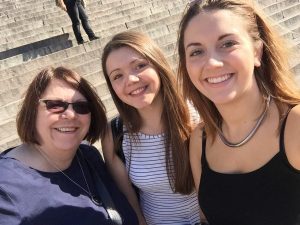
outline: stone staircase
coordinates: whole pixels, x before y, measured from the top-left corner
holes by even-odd
[[[176,45],[178,24],[185,8],[187,0],[88,0],[86,9],[90,19],[92,28],[101,39],[83,44],[78,46],[72,30],[71,22],[66,13],[55,6],[54,0],[0,0],[0,123],[0,151],[20,143],[15,129],[15,117],[24,92],[34,76],[44,67],[50,65],[65,65],[77,71],[92,83],[106,106],[109,119],[117,113],[108,91],[101,69],[101,55],[103,47],[108,40],[116,33],[130,29],[144,32],[151,36],[162,48],[174,69],[176,68]],[[275,22],[277,27],[286,38],[290,40],[296,51],[300,49],[300,0],[258,0],[262,7]],[[295,57],[290,66],[297,72],[297,77],[300,83],[300,59]],[[83,39],[88,40],[83,31]]]

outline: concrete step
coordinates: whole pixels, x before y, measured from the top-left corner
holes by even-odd
[[[25,85],[31,81],[29,80],[25,81],[24,82],[23,77],[28,77],[35,76],[33,75],[37,72],[34,69],[34,74],[30,71],[28,73],[24,73],[23,69],[23,73],[18,76],[14,76],[10,78],[5,77],[7,78],[0,80],[2,81],[0,84],[1,89],[0,93],[4,93],[12,89],[17,90],[22,86]],[[161,34],[161,36],[158,36],[150,35],[153,39],[162,46],[164,51],[165,51],[165,54],[170,54],[175,52],[176,33],[170,33],[168,34]],[[81,55],[80,54],[76,54],[73,58],[70,58],[70,54],[67,59],[63,59],[63,51],[60,56],[55,57],[59,59],[59,62],[67,63],[68,61],[73,63],[74,64],[80,63],[83,59]],[[95,52],[91,47],[91,51],[88,53],[82,50],[82,54],[92,54],[90,55],[92,56],[87,59],[87,55],[84,57],[86,61],[87,60],[96,56],[94,55],[98,55],[98,58],[101,57],[101,51],[100,49]],[[55,62],[51,61],[50,65]],[[43,66],[45,66],[42,62]],[[100,58],[99,61],[100,63]]]
[[[35,42],[41,40],[45,37],[50,36],[48,35],[52,36],[58,33],[69,32],[67,33],[72,32],[72,28],[70,24],[70,21],[68,17],[66,17],[66,23],[70,25],[69,26],[64,28],[64,31],[60,30],[61,29],[56,28],[56,30],[53,30],[54,27],[57,27],[52,25],[50,20],[47,26],[43,26],[37,29],[36,34],[35,32],[31,33],[29,31],[25,31],[20,33],[19,36],[29,33],[35,36],[32,36],[25,38],[22,36],[24,38],[19,40],[14,38],[14,42],[6,42],[11,39],[10,37],[7,37],[5,41],[6,43],[1,45],[0,46],[0,51],[3,51],[21,46],[27,43],[30,43]],[[109,21],[110,26],[111,25],[124,22],[124,23],[129,20],[132,20],[132,18],[141,18],[147,16],[151,14],[151,8],[142,9],[141,6],[137,6],[139,7],[129,9],[122,11],[120,11],[118,15],[115,15],[116,19],[113,21]],[[95,18],[96,22],[101,21],[101,27],[99,27],[99,24],[93,24],[93,21],[92,23],[92,27],[96,27],[95,31],[97,31],[97,27],[99,30],[103,30],[103,23],[107,28],[106,23],[107,25],[107,18],[112,18],[110,17],[105,17],[101,16],[100,18]],[[45,31],[45,27],[48,27],[50,31],[46,32]],[[153,16],[156,16],[160,13],[157,13]],[[125,16],[126,14],[130,14],[130,16]],[[54,18],[56,22],[57,24],[57,18]],[[133,12],[134,11],[137,13],[133,14]],[[49,34],[49,32],[51,33],[53,34]],[[13,36],[12,34],[11,37]]]
[[[277,2],[277,0],[256,0],[256,1],[259,5],[266,6],[273,4]]]
[[[12,10],[11,8],[6,9],[5,7],[1,9],[4,11],[2,12],[7,14],[15,12],[22,12],[24,10],[29,9],[34,7],[32,6],[38,6],[42,4],[42,5],[52,3],[50,4],[55,4],[53,0],[44,0],[34,1],[36,0],[29,1],[23,0],[25,1],[18,1],[15,0],[11,1],[11,2],[13,6],[14,6]]]
[[[171,26],[172,26],[177,29],[178,27],[178,23],[173,23],[172,25],[168,27],[171,31],[172,30]],[[293,18],[292,17],[292,19],[293,19]],[[297,24],[297,23],[296,22],[296,24]],[[139,29],[140,31],[140,28]]]
[[[263,8],[264,12],[269,15],[276,13],[280,11],[282,11],[282,9],[286,8],[292,5],[299,3],[299,0],[282,0],[280,1],[274,1],[274,3],[269,4]]]
[[[276,12],[270,14],[270,18],[271,18],[276,21],[279,21],[285,18],[289,18],[298,14],[299,14],[300,6],[300,2],[296,2],[298,3],[291,4],[283,8],[283,7],[280,8],[282,9]],[[284,2],[286,2],[285,0]],[[280,4],[279,2],[278,4]]]
[[[27,27],[24,27],[26,24],[39,21],[43,23],[43,24],[47,24],[47,20],[51,20],[56,18],[56,22],[59,22],[61,17],[62,18],[64,19],[69,23],[67,24],[71,24],[71,22],[69,18],[68,17],[67,13],[64,12],[57,7],[55,6],[56,7],[53,6],[50,12],[46,11],[44,13],[44,17],[42,16],[30,18],[25,19],[16,21],[14,23],[1,26],[0,27],[1,31],[2,30],[6,32],[0,34],[0,38],[2,36],[9,35],[11,34],[10,29],[14,34],[15,32],[13,31],[18,30],[19,32],[28,31]],[[100,6],[104,9],[110,8],[116,6],[121,3],[119,2],[115,2],[117,3]],[[88,14],[90,16],[89,11]],[[61,24],[60,26],[57,27],[61,27]],[[33,20],[33,21],[30,20],[34,19]],[[29,29],[32,30],[34,29]]]
[[[75,46],[77,48],[77,42],[75,41],[74,34],[72,33],[69,35],[68,33],[68,38],[58,40],[45,47],[28,52],[23,53],[7,59],[2,60],[0,67],[0,81],[2,77],[9,78],[9,71],[15,71],[11,73],[15,74],[19,72],[20,74],[24,73],[23,67],[21,64],[25,63],[33,66],[30,68],[34,69],[36,66],[40,66],[35,61],[31,63],[29,60],[36,60],[44,56],[57,52],[57,50],[60,50]],[[118,25],[107,30],[103,30],[101,33],[95,33],[101,37],[110,36],[118,32],[126,30],[125,25]],[[64,52],[59,52],[53,56],[59,59],[64,55]],[[98,44],[104,41],[101,39],[96,41]],[[88,49],[91,45],[84,44]],[[68,52],[74,52],[71,48]],[[85,35],[82,36],[86,39],[88,38]],[[73,55],[68,54],[69,57]]]
[[[31,82],[32,77],[35,76],[38,71],[34,71],[34,73],[30,72],[24,76],[18,76],[11,79],[3,80],[0,84],[3,85],[3,90],[7,86],[6,91],[3,91],[0,95],[0,100],[3,95],[3,99],[7,99],[7,104],[2,105],[0,108],[0,118],[7,119],[16,116],[13,112],[17,112],[17,108],[20,100],[18,100],[25,89],[22,89],[23,86],[27,87],[27,84]],[[85,76],[83,76],[93,84],[101,82],[106,83],[102,75],[101,67],[100,63],[101,51],[96,52],[94,51],[90,57],[93,59],[89,62],[78,66],[73,68],[80,74],[89,74]],[[157,38],[154,40],[162,46],[163,44],[162,49],[166,55],[174,53],[176,43],[173,41],[176,37],[175,33],[166,35]],[[80,62],[87,61],[87,59],[82,59],[81,55],[77,55],[74,59],[68,59],[53,65],[58,66],[60,63],[64,65],[68,65],[69,63],[73,63],[73,65],[78,65]],[[101,91],[98,92],[100,96],[108,93],[107,89],[105,84]],[[10,103],[12,101],[12,97],[14,99],[14,103]],[[5,98],[7,94],[10,97]],[[6,101],[2,100],[1,102]],[[95,56],[97,57],[95,60]]]
[[[123,6],[128,8],[128,5],[135,6],[143,6],[144,4],[144,9],[148,7],[150,3],[146,4],[143,1],[139,0],[141,1],[136,1],[134,5],[132,1],[131,2],[127,4],[121,5],[120,1],[112,1],[108,4],[104,5],[99,5],[99,2],[96,1],[91,4],[88,4],[87,9],[88,14],[91,20],[93,20],[93,17],[95,9],[98,11],[98,15],[101,14],[102,16],[103,12],[109,12],[112,8],[116,12],[123,9]],[[48,19],[44,19],[43,21],[45,24],[52,20],[56,21],[60,19],[60,17],[64,17],[67,23],[69,20],[65,13],[60,10],[56,7],[52,7],[53,13],[52,13],[48,14],[48,8],[47,11],[43,14],[46,18],[51,17]],[[13,24],[8,24],[8,25],[11,29],[12,27],[19,28],[19,30],[24,31],[22,28],[28,19],[27,20],[21,21],[17,21]],[[99,6],[97,7],[88,7],[93,4],[93,5],[97,4]],[[52,14],[55,13],[58,15],[56,17]],[[18,23],[22,23],[19,26]],[[88,10],[91,9],[91,12]],[[4,28],[0,27],[1,28],[4,30]],[[162,5],[162,3],[159,4]],[[27,14],[28,13],[24,14],[27,15]],[[8,32],[3,32],[6,33]]]
[[[17,134],[15,134],[13,135],[8,138],[7,138],[0,140],[0,152],[1,152],[9,148],[17,146],[21,144],[21,142]]]
[[[58,37],[64,37],[68,38],[69,34],[64,34],[62,30],[57,29],[51,31],[47,33],[41,33],[34,36],[22,39],[15,42],[9,42],[0,45],[0,52],[2,56],[3,54],[2,58],[0,55],[0,60],[4,58],[6,58],[28,51],[38,47],[33,47],[30,49],[28,49],[28,46],[31,46],[37,43],[44,45],[42,46],[49,45],[47,42],[50,42],[47,40],[56,40],[60,38]],[[5,52],[14,52],[17,53],[12,55],[8,54],[5,54]],[[14,49],[19,49],[16,51],[12,50]]]
[[[139,19],[135,21],[131,21],[134,23],[129,24],[131,23],[125,24],[128,26],[133,26],[142,22],[139,22],[142,20],[140,19]],[[161,13],[154,14],[152,17],[156,18],[160,16],[160,17],[165,16],[165,15],[164,11],[163,13],[159,12]],[[153,20],[156,20],[152,18],[150,20],[146,20],[147,22]],[[113,24],[114,23],[110,21],[109,24]],[[116,20],[116,22],[121,22],[118,20]]]
[[[4,58],[6,59],[1,60],[0,69],[0,70],[4,70],[10,67],[17,66],[15,65],[20,65],[25,62],[39,58],[49,54],[63,50],[71,47],[74,46],[74,45],[71,40],[65,39],[67,40],[62,40],[56,39],[57,41],[56,42],[43,47],[35,48],[32,50],[28,50],[20,54],[19,53],[13,53],[12,57],[6,58],[9,56],[5,55]],[[1,58],[1,54],[0,52],[0,56]]]

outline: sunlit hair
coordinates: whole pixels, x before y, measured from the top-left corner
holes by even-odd
[[[142,123],[142,119],[138,113],[137,109],[121,101],[116,94],[109,79],[106,65],[107,59],[112,52],[123,47],[128,47],[134,49],[152,64],[159,75],[161,82],[161,87],[160,92],[163,102],[162,118],[166,142],[165,144],[166,148],[166,166],[170,184],[172,188],[175,192],[179,192],[185,194],[191,193],[193,189],[193,181],[190,167],[187,140],[191,130],[189,122],[189,115],[186,104],[178,93],[175,76],[166,59],[157,45],[147,36],[141,33],[128,31],[116,35],[107,43],[103,51],[102,60],[102,66],[104,75],[110,92],[121,117],[132,138],[134,133],[140,130]]]
[[[21,109],[17,115],[17,130],[21,141],[25,143],[40,144],[38,138],[36,127],[36,120],[39,100],[52,80],[56,79],[64,82],[82,94],[90,104],[91,116],[91,122],[88,133],[85,138],[88,142],[93,143],[105,135],[107,120],[104,105],[92,86],[88,82],[88,81],[81,77],[75,72],[64,67],[53,68],[52,66],[44,69],[36,75],[25,93],[25,97],[21,105]]]
[[[255,77],[260,91],[266,100],[268,95],[271,95],[277,106],[279,111],[281,122],[284,116],[284,110],[287,105],[294,105],[299,103],[300,97],[299,90],[294,80],[294,76],[292,72],[289,68],[288,58],[289,54],[287,46],[277,32],[273,28],[271,24],[255,3],[250,0],[206,0],[190,2],[190,7],[187,8],[180,23],[178,38],[178,51],[179,55],[178,80],[183,90],[184,98],[191,100],[204,121],[206,132],[215,140],[218,124],[222,124],[222,118],[212,101],[211,101],[196,89],[189,77],[186,66],[186,58],[184,44],[184,35],[187,27],[192,18],[203,12],[208,12],[214,10],[228,10],[237,15],[244,20],[249,34],[255,46],[260,40],[263,44],[263,51],[261,59],[261,66],[254,68]]]

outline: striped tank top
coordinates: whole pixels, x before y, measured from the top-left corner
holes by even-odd
[[[163,134],[159,135],[148,135],[141,133],[137,133],[139,141],[136,143],[129,140],[129,136],[125,131],[122,145],[126,161],[126,167],[130,178],[134,185],[139,188],[140,198],[140,204],[148,225],[193,225],[200,222],[199,209],[198,205],[197,194],[193,193],[189,195],[184,195],[177,193],[173,193],[169,183],[166,169],[165,156],[165,146],[164,144],[165,138]]]

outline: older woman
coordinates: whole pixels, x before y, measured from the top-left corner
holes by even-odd
[[[41,71],[34,79],[27,90],[23,104],[17,118],[17,128],[19,136],[23,143],[18,147],[7,150],[0,155],[0,224],[24,224],[28,225],[39,224],[74,224],[78,225],[83,224],[137,224],[137,218],[126,199],[118,190],[107,172],[100,154],[94,147],[81,144],[83,140],[93,143],[105,134],[107,122],[104,105],[88,82],[73,71],[62,67],[56,68],[47,68]]]

